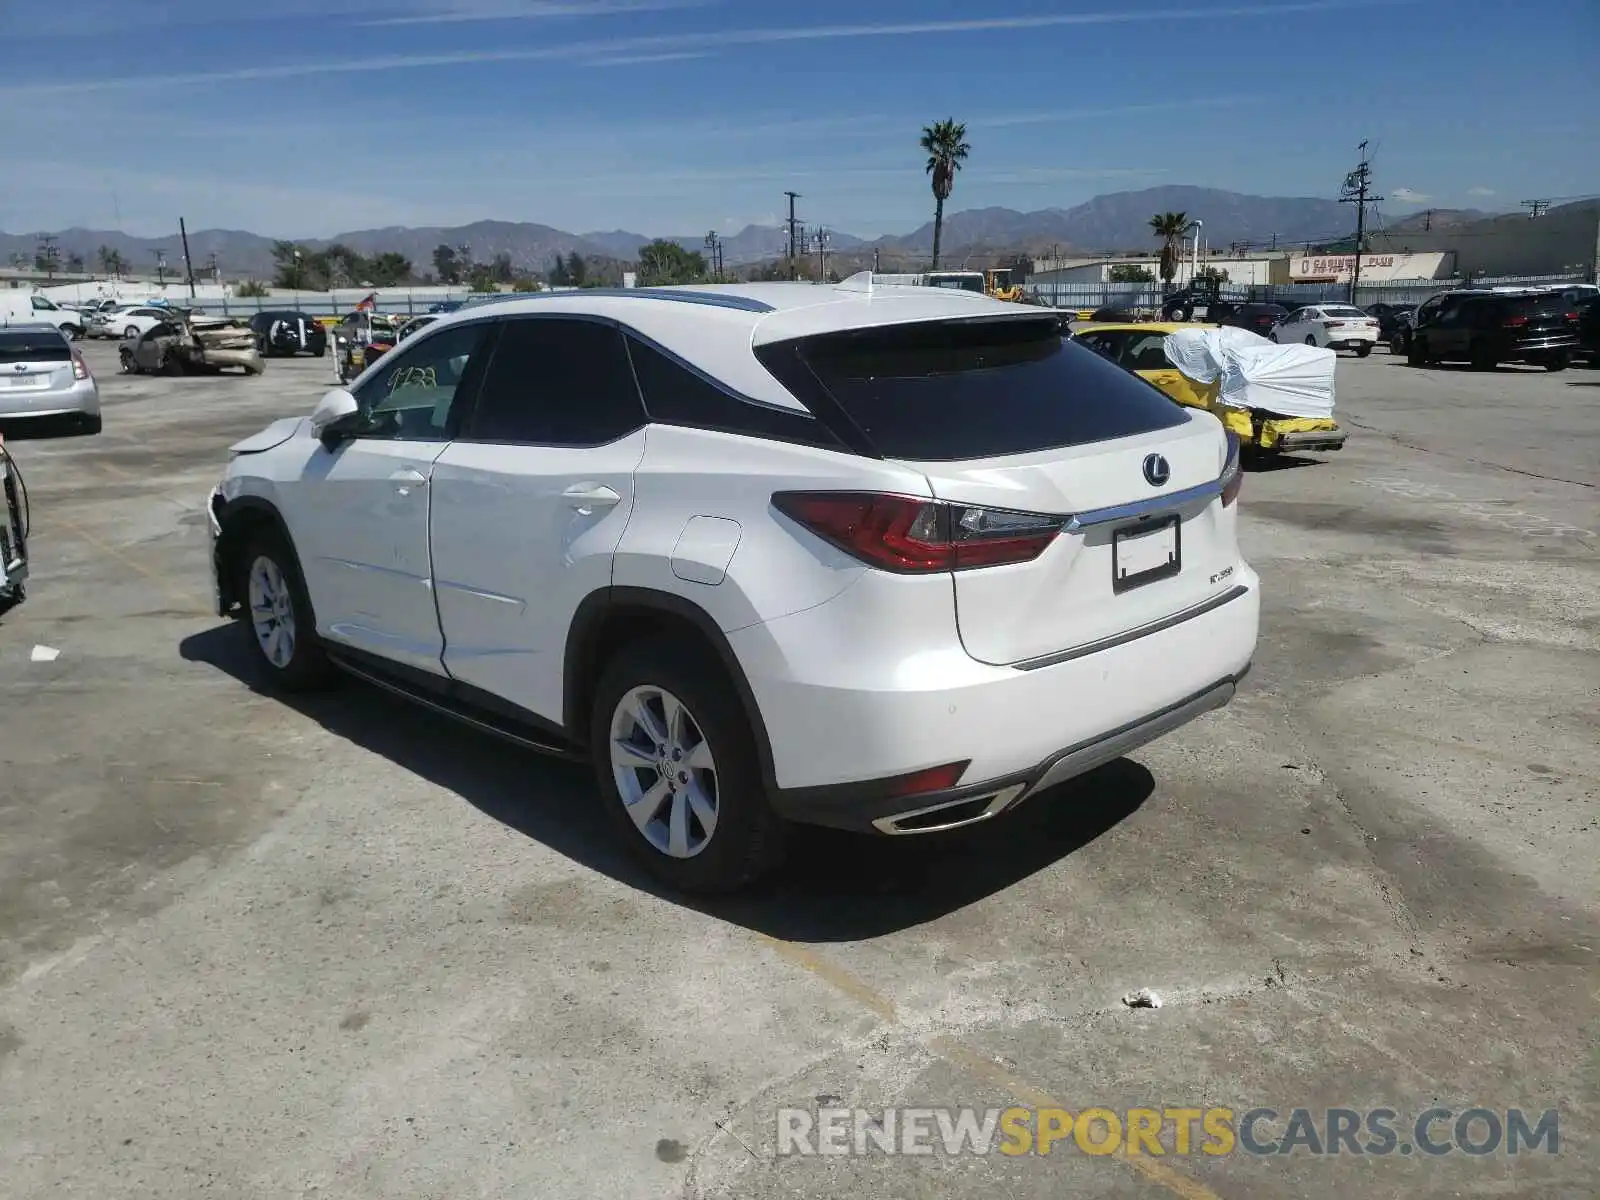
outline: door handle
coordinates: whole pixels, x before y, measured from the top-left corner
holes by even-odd
[[[610,487],[592,482],[583,482],[569,487],[562,492],[562,497],[581,514],[587,515],[596,508],[613,506],[621,500],[620,495]]]
[[[389,481],[395,485],[397,493],[402,496],[409,496],[413,488],[425,488],[428,483],[427,477],[414,469],[407,468],[393,471],[388,477]]]

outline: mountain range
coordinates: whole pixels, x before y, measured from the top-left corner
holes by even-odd
[[[1348,235],[1354,222],[1350,207],[1333,200],[1309,197],[1265,197],[1191,186],[1176,185],[1102,195],[1072,207],[1021,211],[1003,207],[968,209],[946,215],[942,257],[947,264],[1019,253],[1068,255],[1119,250],[1153,250],[1156,244],[1147,222],[1153,214],[1178,210],[1203,221],[1203,236],[1214,249],[1241,242],[1258,245],[1328,242]],[[325,239],[306,239],[300,244],[315,250],[339,242],[365,255],[393,251],[407,257],[419,273],[431,271],[433,250],[440,244],[467,248],[472,260],[487,262],[504,253],[519,270],[543,272],[558,255],[582,254],[631,262],[651,237],[625,230],[573,234],[543,224],[487,220],[456,227],[393,227],[350,231]],[[79,254],[92,268],[101,245],[115,249],[134,270],[151,271],[159,252],[174,271],[183,260],[179,237],[140,238],[113,231],[72,228],[54,232],[62,261]],[[205,228],[189,235],[190,251],[197,268],[212,258],[226,274],[263,278],[271,277],[273,239],[246,231]],[[908,233],[869,240],[830,229],[828,247],[846,259],[859,260],[877,250],[886,268],[928,258],[933,244],[932,221]],[[723,260],[729,268],[780,258],[787,248],[785,228],[752,225],[722,238]],[[33,259],[41,233],[0,234],[0,262]],[[1433,213],[1434,226],[1483,216],[1472,209]],[[689,250],[704,250],[705,235],[669,237]]]

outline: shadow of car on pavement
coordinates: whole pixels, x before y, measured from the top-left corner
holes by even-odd
[[[183,639],[179,652],[185,660],[209,665],[314,720],[335,735],[454,793],[493,819],[597,871],[652,894],[785,941],[821,942],[866,939],[925,923],[992,895],[1064,858],[1098,838],[1139,809],[1154,791],[1154,779],[1143,766],[1123,758],[1032,798],[1013,813],[958,832],[898,838],[874,837],[812,827],[797,828],[786,864],[771,878],[746,893],[719,897],[686,896],[664,887],[631,858],[603,817],[590,766],[519,748],[353,679],[323,693],[285,694],[270,688],[242,630],[230,622]]]

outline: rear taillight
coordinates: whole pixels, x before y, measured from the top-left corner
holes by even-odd
[[[1502,327],[1517,327],[1526,326],[1529,322],[1528,316],[1516,315],[1505,318],[1502,322]]]
[[[79,380],[85,380],[91,377],[87,364],[79,352],[74,351],[72,357],[74,379]]]
[[[1346,322],[1340,321],[1329,320],[1321,322],[1325,328],[1331,329],[1343,327]]]
[[[1577,322],[1579,319],[1579,313],[1575,312],[1569,312],[1564,314],[1565,319],[1570,322]]]
[[[1236,500],[1242,488],[1243,478],[1240,440],[1234,432],[1228,431],[1227,436],[1228,452],[1222,476],[1221,502],[1224,507],[1231,506]]]
[[[871,566],[902,574],[923,574],[1027,562],[1039,557],[1065,524],[1064,517],[958,505],[889,494],[846,492],[786,492],[773,495],[774,507],[815,534]]]

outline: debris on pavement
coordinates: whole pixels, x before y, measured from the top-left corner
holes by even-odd
[[[35,645],[32,650],[30,658],[31,662],[53,662],[59,657],[60,651],[55,648],[43,645]]]
[[[1123,997],[1123,1004],[1130,1008],[1142,1008],[1159,1009],[1162,1005],[1162,1000],[1158,993],[1148,988],[1142,988]]]

